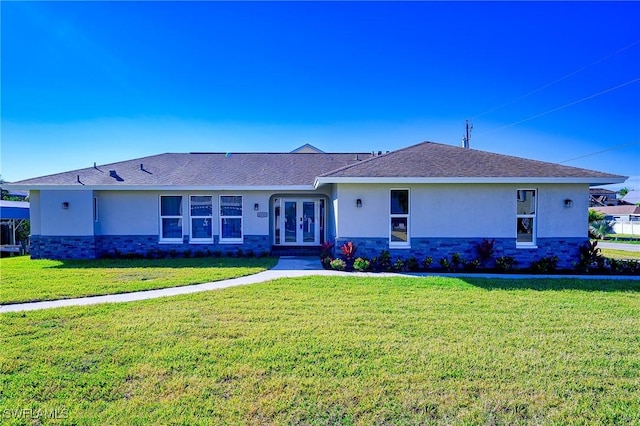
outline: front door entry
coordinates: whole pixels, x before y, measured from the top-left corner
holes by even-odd
[[[320,200],[314,199],[288,199],[284,199],[276,200],[275,229],[276,244],[287,245],[320,245],[321,224],[320,217]]]

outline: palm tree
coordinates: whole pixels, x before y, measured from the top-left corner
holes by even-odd
[[[618,193],[619,194],[621,198],[625,196],[629,192],[629,188],[628,187],[624,187],[619,190]]]
[[[589,234],[594,238],[600,239],[604,239],[607,235],[613,233],[612,222],[604,219],[596,220],[589,223]]]

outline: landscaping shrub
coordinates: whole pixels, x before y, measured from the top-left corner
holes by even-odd
[[[496,259],[496,266],[498,270],[502,272],[506,272],[512,270],[518,262],[512,257],[510,256],[501,256]]]
[[[478,256],[479,261],[482,266],[486,266],[488,262],[492,259],[495,249],[494,247],[495,243],[495,239],[490,240],[484,239],[481,243],[477,244],[476,249]]]
[[[451,256],[451,265],[453,270],[457,270],[464,264],[464,260],[461,255],[460,253],[453,253]]]
[[[353,269],[357,271],[363,272],[369,270],[371,266],[371,262],[365,258],[359,257],[357,258],[356,258],[353,265]]]
[[[635,275],[640,274],[640,262],[636,260],[632,260],[616,259],[610,258],[612,259],[605,259],[607,260],[605,268],[610,272],[614,274],[630,274]]]
[[[420,265],[416,257],[414,256],[413,256],[408,259],[407,260],[405,266],[407,270],[412,272],[416,272],[420,269]]]
[[[444,257],[446,258],[441,258],[439,261],[439,263],[442,269],[445,270],[449,271],[452,270],[452,266],[451,263],[448,258]]]
[[[352,261],[355,259],[355,254],[357,251],[357,247],[353,242],[349,241],[343,245],[341,246],[341,250],[347,262]]]
[[[579,248],[580,259],[576,267],[580,270],[584,272],[588,272],[593,269],[602,270],[604,269],[605,259],[601,254],[600,248],[597,248],[597,240],[592,242],[588,242]]]
[[[327,255],[327,257],[325,257],[321,258],[321,265],[322,265],[324,269],[331,269],[331,262],[335,259]]]
[[[332,251],[334,247],[334,243],[332,242],[327,241],[323,243],[322,242],[321,249],[320,258],[322,259],[330,257],[333,255]]]
[[[424,269],[425,270],[430,268],[433,262],[433,257],[429,256],[428,256],[424,258],[421,263],[422,269]]]
[[[542,258],[538,260],[531,263],[530,268],[531,272],[536,273],[543,273],[541,274],[556,272],[557,268],[558,257],[554,255],[549,257]]]
[[[462,266],[464,270],[469,271],[475,270],[479,267],[481,266],[481,261],[478,259],[474,259],[470,261],[463,261],[463,265]]]
[[[376,270],[381,271],[391,271],[393,268],[390,252],[387,250],[383,250],[378,258],[376,258],[375,266]]]
[[[402,258],[397,258],[393,265],[393,270],[397,272],[403,272],[406,270],[406,266],[405,263]]]
[[[330,263],[331,268],[335,270],[342,271],[344,271],[346,268],[346,263],[344,260],[337,258],[339,259],[333,259]]]

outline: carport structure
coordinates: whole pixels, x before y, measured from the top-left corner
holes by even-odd
[[[21,245],[15,236],[17,232],[25,223],[29,218],[29,202],[0,200],[0,222],[1,228],[0,251],[12,253],[23,253],[28,250],[28,245],[25,240]]]

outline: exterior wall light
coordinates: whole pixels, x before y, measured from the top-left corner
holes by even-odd
[[[259,209],[259,205],[260,204],[256,203],[254,205],[254,211],[258,211]]]
[[[357,199],[356,202],[356,206],[357,208],[361,208],[362,206],[362,201],[361,199]]]
[[[569,208],[573,206],[573,201],[570,199],[565,199],[564,202],[564,207]]]
[[[69,207],[69,202],[63,202],[62,205],[62,209],[68,209]]]

